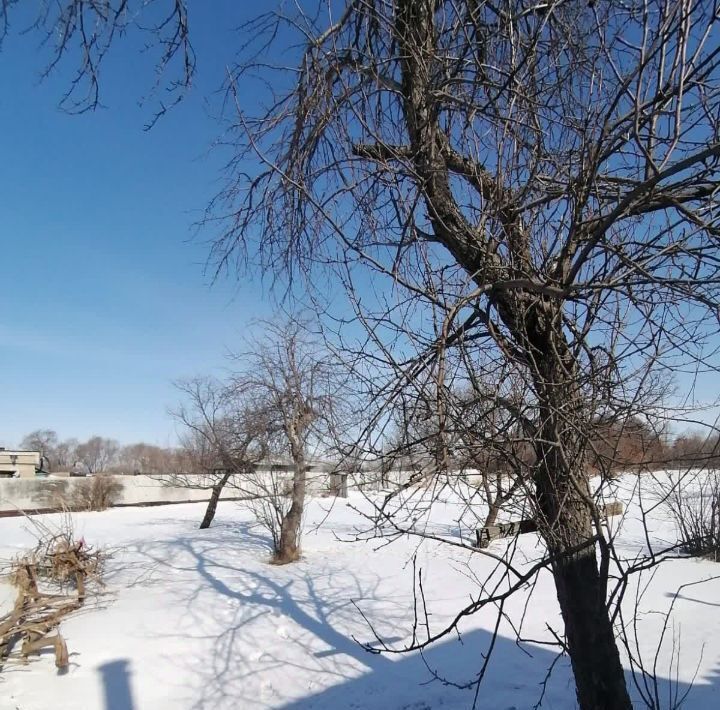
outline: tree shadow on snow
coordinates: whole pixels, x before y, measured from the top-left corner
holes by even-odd
[[[282,567],[268,565],[271,548],[269,539],[249,524],[233,523],[140,545],[136,549],[147,561],[150,568],[168,567],[180,581],[162,587],[172,603],[182,605],[186,612],[185,626],[191,629],[163,635],[177,640],[211,642],[213,651],[190,659],[176,658],[190,692],[195,695],[192,707],[198,710],[214,710],[221,707],[279,706],[287,695],[270,685],[259,690],[264,697],[257,698],[257,685],[247,684],[258,673],[279,675],[278,686],[288,682],[282,672],[294,667],[293,678],[302,678],[308,693],[308,679],[324,677],[315,685],[323,686],[345,681],[348,676],[348,661],[353,662],[357,673],[367,669],[375,670],[391,663],[386,657],[369,653],[350,637],[337,630],[353,624],[365,634],[367,629],[354,604],[380,603],[377,589],[380,579],[366,572],[361,579],[343,567],[342,558],[325,557],[320,553],[309,560]],[[405,606],[390,600],[382,600],[384,621],[390,620],[395,611],[404,620]],[[260,626],[254,624],[260,617],[270,617]]]
[[[481,710],[531,710],[538,708],[569,710],[577,707],[573,680],[569,660],[539,646],[518,643],[512,639],[497,635],[494,643],[490,664],[477,694],[474,686],[467,687],[468,681],[474,678],[492,642],[492,634],[484,630],[474,630],[455,638],[434,644],[421,654],[395,656],[396,661],[282,706],[282,710],[334,710],[341,707],[350,710],[370,709],[407,710],[463,709],[475,707]],[[658,695],[662,710],[680,707],[684,710],[706,710],[717,707],[720,694],[720,668],[706,676],[697,678],[692,686],[674,679],[658,678]],[[626,679],[635,708],[646,707],[635,685],[632,673],[626,670]],[[548,680],[547,673],[552,666],[552,674]]]
[[[166,636],[188,643],[210,643],[213,651],[176,659],[195,710],[213,710],[226,707],[273,707],[287,710],[385,708],[396,710],[428,710],[432,708],[468,708],[473,706],[474,688],[457,688],[475,677],[491,644],[494,651],[475,706],[489,710],[529,710],[540,700],[549,667],[554,667],[539,707],[560,710],[575,707],[573,682],[569,661],[546,648],[499,636],[493,641],[490,631],[474,630],[433,645],[422,654],[390,655],[367,652],[349,633],[365,640],[371,634],[355,603],[396,640],[407,635],[407,600],[393,600],[379,590],[381,579],[366,571],[361,579],[343,564],[344,556],[313,555],[310,560],[283,567],[270,567],[266,562],[270,554],[270,541],[250,523],[221,523],[208,530],[143,544],[137,550],[152,564],[171,568],[185,583],[167,586],[167,594],[186,609],[188,627]],[[719,672],[707,677],[698,677],[682,708],[686,710],[705,710],[716,705],[720,691]],[[659,679],[659,694],[665,708],[670,697],[682,697],[689,686],[667,679]],[[106,710],[132,710],[131,706],[108,705]],[[630,672],[627,681],[642,708]],[[277,636],[268,638],[269,627]],[[266,616],[263,624],[253,623]]]

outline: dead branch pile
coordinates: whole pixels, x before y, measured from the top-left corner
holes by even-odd
[[[89,594],[101,585],[103,554],[87,545],[83,538],[75,540],[70,519],[68,516],[60,530],[52,530],[38,523],[34,523],[39,534],[36,548],[10,562],[7,578],[18,593],[12,610],[0,618],[0,671],[9,660],[16,659],[27,663],[29,654],[37,653],[44,648],[54,648],[56,666],[60,669],[68,667],[68,652],[66,643],[59,630],[61,621],[84,606]]]

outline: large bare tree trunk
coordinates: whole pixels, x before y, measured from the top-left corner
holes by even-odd
[[[300,537],[306,490],[307,470],[304,445],[298,430],[298,423],[294,420],[286,431],[290,445],[294,466],[291,507],[283,519],[278,547],[275,553],[274,562],[278,564],[283,564],[295,561],[300,558]]]
[[[582,710],[622,710],[631,708],[623,671],[606,605],[606,582],[599,573],[590,509],[584,495],[576,491],[572,483],[562,481],[567,477],[555,470],[554,456],[539,465],[536,481],[538,500],[544,519],[541,531],[555,560],[552,566],[557,595],[565,625],[566,640],[576,683],[578,702]]]
[[[565,628],[566,640],[575,678],[579,706],[583,710],[628,710],[632,708],[606,603],[607,573],[601,574],[598,565],[594,527],[594,506],[584,468],[583,446],[577,431],[582,421],[582,396],[578,383],[577,368],[560,329],[552,323],[560,322],[556,317],[547,318],[548,309],[537,304],[524,312],[536,314],[527,329],[542,424],[536,447],[538,459],[535,475],[538,526],[553,559],[552,570]]]
[[[223,489],[231,474],[230,472],[226,472],[218,482],[217,484],[213,486],[212,491],[204,517],[199,527],[203,529],[209,528],[215,516],[219,499]]]
[[[295,462],[293,479],[291,507],[282,522],[279,543],[274,558],[274,563],[283,564],[295,561],[300,558],[300,535],[306,490],[306,467],[303,457]]]
[[[565,624],[566,637],[576,684],[578,701],[582,710],[624,710],[632,707],[627,690],[625,678],[611,624],[608,617],[604,592],[605,584],[598,573],[595,548],[589,548],[564,559],[553,567],[553,572],[558,596]]]

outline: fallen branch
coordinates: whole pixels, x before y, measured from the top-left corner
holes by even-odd
[[[63,620],[84,606],[88,593],[88,585],[95,587],[101,584],[101,573],[104,556],[88,546],[83,539],[75,540],[73,535],[69,516],[59,533],[44,526],[36,526],[39,533],[38,543],[33,550],[10,562],[9,581],[18,591],[12,611],[0,618],[0,671],[9,660],[17,657],[23,662],[27,662],[29,656],[50,647],[54,649],[56,666],[61,669],[68,666],[68,651],[66,643],[58,629]]]
[[[537,522],[533,519],[523,520],[483,527],[476,530],[476,547],[483,549],[495,540],[538,531]],[[601,510],[601,515],[605,518],[622,514],[624,509],[622,501],[614,501],[604,505]]]

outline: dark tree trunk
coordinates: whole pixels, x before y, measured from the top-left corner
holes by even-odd
[[[536,458],[535,475],[537,526],[553,558],[552,571],[565,628],[566,640],[575,678],[578,702],[581,710],[632,710],[625,678],[606,603],[607,589],[607,572],[598,568],[594,522],[597,512],[588,486],[585,468],[584,417],[583,397],[578,366],[562,330],[561,305],[533,295],[519,293],[499,299],[499,312],[522,352],[527,353],[527,364],[534,382],[539,412],[539,427],[534,438]]]
[[[290,509],[284,518],[281,525],[281,532],[278,547],[275,553],[274,560],[277,564],[286,564],[297,560],[300,556],[300,534],[306,489],[306,468],[304,459],[301,457],[295,461],[292,491],[292,501]]]
[[[209,528],[212,523],[215,516],[219,499],[223,489],[231,474],[230,472],[226,472],[215,486],[213,486],[211,495],[202,521],[199,527],[203,529]]]
[[[544,519],[540,529],[550,552],[556,559],[552,566],[557,595],[565,626],[566,640],[576,683],[578,702],[582,710],[629,710],[632,706],[627,692],[624,674],[606,605],[606,583],[598,569],[596,547],[593,537],[591,513],[586,501],[569,487],[559,486],[555,483],[553,474],[542,466],[538,476],[538,497]],[[554,520],[554,525],[547,526],[548,520]]]
[[[541,427],[536,445],[537,460],[535,478],[538,528],[554,560],[552,570],[565,628],[566,640],[575,679],[579,706],[583,710],[628,710],[632,708],[613,630],[606,605],[607,575],[600,572],[597,558],[594,523],[595,509],[584,468],[584,443],[577,431],[582,428],[582,393],[578,385],[577,368],[555,318],[548,320],[537,314],[528,330],[530,347],[534,353],[536,389],[540,407]]]
[[[488,507],[488,512],[482,527],[487,528],[495,525],[500,509],[500,494],[495,495],[490,484],[490,479],[491,473],[487,472],[483,477],[482,481]],[[487,538],[478,538],[478,547],[483,548],[488,547],[491,541],[489,537]]]
[[[565,623],[565,632],[576,684],[579,705],[584,710],[624,710],[632,707],[627,690],[625,678],[611,624],[607,612],[605,596],[605,584],[598,572],[594,546],[563,560],[554,566],[553,571],[557,593]]]
[[[294,467],[291,507],[282,522],[279,542],[273,561],[278,564],[285,564],[298,560],[300,556],[300,535],[306,491],[306,480],[307,470],[304,446],[297,421],[294,421],[286,430],[290,446]]]

